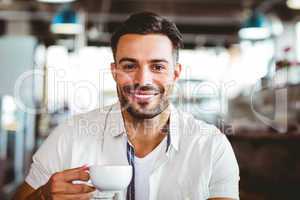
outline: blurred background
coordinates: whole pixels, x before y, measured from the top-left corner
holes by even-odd
[[[183,65],[183,73],[175,88],[175,92],[171,99],[178,108],[192,113],[195,117],[216,125],[227,135],[233,147],[240,166],[240,199],[245,200],[255,200],[298,199],[300,182],[300,160],[298,154],[300,139],[300,46],[300,0],[170,0],[164,1],[150,0],[0,0],[0,199],[9,199],[28,171],[32,155],[55,126],[67,118],[117,101],[115,84],[110,73],[110,64],[113,60],[109,44],[111,32],[132,13],[140,11],[153,11],[174,21],[183,34],[184,48],[180,53],[180,61]]]

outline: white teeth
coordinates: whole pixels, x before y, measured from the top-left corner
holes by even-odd
[[[147,95],[135,94],[135,97],[138,98],[144,98],[145,99],[153,97],[155,95],[150,94],[152,95]]]

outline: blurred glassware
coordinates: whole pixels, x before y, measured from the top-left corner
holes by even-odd
[[[299,62],[295,60],[291,60],[290,55],[292,50],[290,47],[286,47],[284,50],[284,58],[276,62],[276,72],[274,78],[275,87],[283,87],[287,85],[295,85],[300,83],[300,62]]]

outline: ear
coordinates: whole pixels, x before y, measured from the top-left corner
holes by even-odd
[[[116,67],[117,67],[115,63],[111,63],[111,72],[114,80],[116,81],[117,75],[117,71]]]
[[[182,65],[179,63],[178,62],[175,66],[174,75],[174,81],[177,81],[180,77],[181,72],[182,68]]]

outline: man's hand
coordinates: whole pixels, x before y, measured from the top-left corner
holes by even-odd
[[[41,194],[45,199],[46,200],[54,200],[75,199],[90,199],[92,195],[92,192],[95,191],[95,188],[87,185],[85,184],[73,184],[72,181],[88,181],[89,179],[89,173],[87,172],[88,168],[88,167],[83,166],[85,167],[81,167],[72,169],[64,170],[66,171],[56,173],[51,176],[49,180],[45,185],[41,187]]]
[[[89,179],[88,167],[83,166],[78,168],[70,169],[60,172],[53,174],[50,178],[47,183],[36,190],[34,190],[26,183],[23,184],[17,192],[14,199],[23,200],[35,200],[39,199],[44,200],[68,200],[73,199],[86,200],[91,198],[95,188],[84,184],[73,184],[72,181],[88,181]]]

